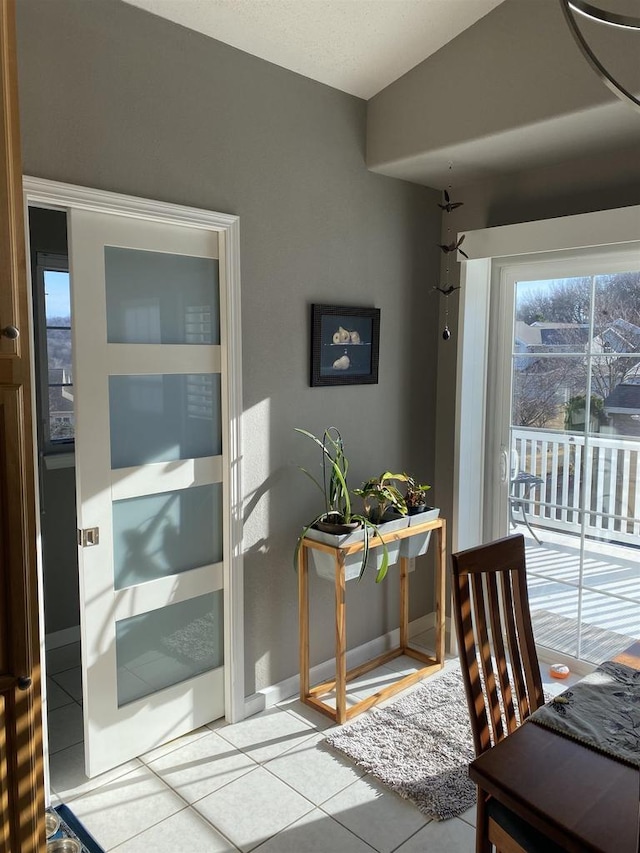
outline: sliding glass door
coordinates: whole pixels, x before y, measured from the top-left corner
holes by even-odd
[[[493,491],[495,536],[519,530],[526,536],[531,607],[537,643],[569,656],[596,662],[612,655],[640,633],[640,335],[640,264],[636,256],[622,254],[505,267],[492,319],[492,335],[497,344],[493,359],[493,421],[490,442],[501,458],[490,455],[490,464],[500,468]]]

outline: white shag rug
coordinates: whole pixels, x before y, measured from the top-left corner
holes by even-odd
[[[476,787],[468,777],[468,765],[475,758],[466,700],[460,670],[457,665],[428,679],[407,696],[384,708],[374,708],[361,718],[344,725],[327,736],[326,743],[338,750],[401,796],[413,802],[421,812],[437,820],[456,817],[476,803]]]

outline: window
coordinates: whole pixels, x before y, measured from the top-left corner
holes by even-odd
[[[35,284],[35,321],[38,344],[38,369],[39,375],[41,440],[44,453],[68,452],[73,449],[75,432],[73,380],[72,371],[72,347],[70,285],[67,256],[42,253],[37,253]]]

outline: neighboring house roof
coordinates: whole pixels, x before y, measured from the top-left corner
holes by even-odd
[[[626,360],[635,362],[627,371],[621,381],[604,400],[604,414],[640,415],[640,363],[636,358]],[[640,352],[640,327],[622,319],[618,319],[597,338],[609,352]]]
[[[48,378],[49,384],[60,383],[64,384],[72,382],[70,372],[67,368],[59,367],[49,367],[48,372]]]
[[[640,351],[640,327],[623,319],[619,318],[600,334],[598,338],[605,350],[618,353],[629,352],[636,352]]]
[[[626,372],[622,381],[626,384],[632,384],[636,383],[640,384],[640,362],[637,362]]]
[[[640,414],[640,379],[637,381],[620,383],[604,401],[604,410],[606,414]]]
[[[515,322],[515,343],[525,346],[530,346],[539,345],[541,341],[539,329],[529,325],[520,320]]]
[[[529,371],[540,361],[529,357],[533,354],[542,353],[582,352],[587,348],[589,337],[589,324],[561,323],[548,323],[536,322],[530,325],[522,321],[516,321],[514,333],[515,351],[525,356],[516,360],[514,366],[518,371]]]
[[[68,387],[58,387],[54,386],[49,388],[49,411],[51,415],[56,414],[64,414],[68,413],[72,414],[74,410],[73,399],[73,389]]]
[[[589,340],[589,329],[588,325],[562,324],[547,324],[541,328],[541,345],[544,347],[568,347],[574,349],[584,349]]]
[[[549,347],[555,348],[559,346],[583,349],[588,341],[589,329],[588,324],[561,323],[549,323],[535,322],[529,325],[522,321],[516,321],[515,328],[515,339],[516,343],[536,351]]]

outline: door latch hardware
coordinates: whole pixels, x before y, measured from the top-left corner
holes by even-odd
[[[81,547],[87,547],[94,546],[99,544],[99,527],[94,528],[80,529],[77,530],[77,544]]]

